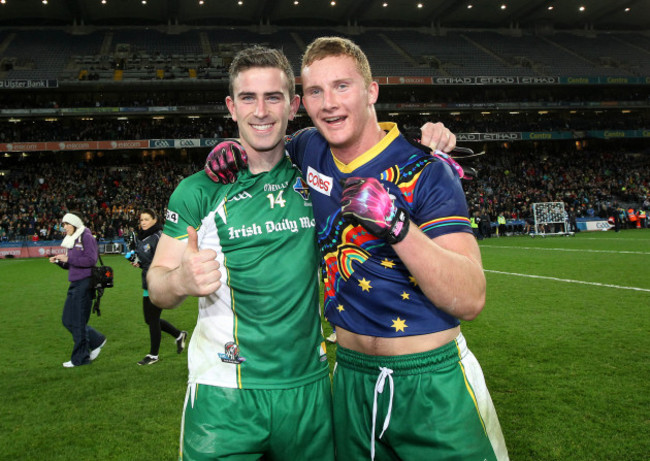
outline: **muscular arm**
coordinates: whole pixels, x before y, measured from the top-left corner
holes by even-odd
[[[438,236],[432,239],[420,230],[415,223],[408,220],[408,213],[406,209],[397,207],[383,185],[375,178],[350,177],[345,180],[341,197],[341,209],[343,217],[349,222],[363,226],[371,234],[386,240],[409,270],[426,296],[439,308],[455,317],[465,320],[471,320],[479,314],[484,306],[486,286],[479,249],[472,233],[455,232]],[[458,185],[448,172],[439,176],[439,183],[446,187],[443,181],[446,177],[450,186]],[[452,200],[455,194],[448,194],[447,201]]]
[[[406,237],[400,242],[394,245],[393,248],[415,278],[422,291],[437,307],[455,317],[464,320],[472,320],[481,312],[485,304],[486,284],[479,247],[473,235],[463,232],[448,234],[431,239],[418,228],[416,224],[411,223]]]
[[[147,275],[147,280],[149,295],[153,303],[160,308],[174,308],[181,304],[187,296],[205,296],[216,291],[221,286],[219,264],[216,260],[216,251],[208,249],[199,250],[196,231],[192,227],[188,227],[188,238],[187,242],[176,240],[164,234],[161,237],[155,254]]]

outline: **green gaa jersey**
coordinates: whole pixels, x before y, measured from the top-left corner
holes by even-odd
[[[283,158],[271,171],[252,175],[248,169],[239,173],[235,184],[224,185],[215,183],[202,171],[183,180],[170,198],[164,232],[175,239],[186,240],[188,225],[198,229],[198,249],[214,249],[221,267],[221,286],[217,292],[199,299],[199,316],[188,350],[189,382],[230,388],[281,389],[301,386],[315,381],[329,373],[320,323],[318,268],[319,257],[315,239],[315,226],[307,184],[288,158]]]

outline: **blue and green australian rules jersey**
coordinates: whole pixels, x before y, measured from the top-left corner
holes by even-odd
[[[297,169],[286,156],[269,172],[253,175],[247,170],[240,173],[235,183],[227,185],[216,184],[202,171],[182,180],[170,199],[163,233],[176,239],[186,240],[188,225],[198,229],[199,249],[214,249],[221,267],[222,284],[218,291],[208,296],[199,298],[198,320],[188,348],[189,382],[230,388],[281,389],[305,385],[327,375],[328,369],[320,323],[318,272],[319,257],[315,241],[315,228],[309,190]]]
[[[415,280],[388,243],[369,234],[363,227],[352,225],[342,219],[340,202],[342,190],[341,180],[350,177],[374,177],[381,181],[398,206],[408,210],[412,221],[431,238],[450,233],[472,232],[466,201],[458,176],[446,162],[439,161],[406,140],[399,132],[395,124],[385,123],[380,126],[388,133],[379,143],[346,166],[334,158],[325,139],[313,128],[300,131],[288,139],[287,148],[294,162],[299,165],[310,188],[323,266],[323,277],[325,281],[325,316],[331,323],[358,334],[385,337],[413,336],[446,330],[459,325],[459,320],[437,308],[423,293]]]

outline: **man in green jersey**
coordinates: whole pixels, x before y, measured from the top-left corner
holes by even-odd
[[[241,142],[248,156],[249,167],[231,184],[216,184],[203,170],[183,180],[170,198],[165,227],[148,275],[150,297],[157,306],[173,309],[188,296],[199,296],[199,317],[188,348],[189,379],[183,417],[180,458],[184,460],[226,459],[233,460],[334,460],[330,384],[320,321],[317,272],[319,257],[315,243],[314,221],[308,189],[299,172],[285,155],[283,137],[300,104],[292,69],[282,52],[254,46],[237,54],[230,68],[230,95],[226,99],[228,109],[238,125]]]

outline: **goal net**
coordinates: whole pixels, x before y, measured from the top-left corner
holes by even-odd
[[[543,203],[534,203],[532,207],[534,219],[534,228],[531,233],[532,236],[539,235],[543,236],[552,235],[573,235],[573,232],[570,232],[570,228],[564,202],[545,202]]]

